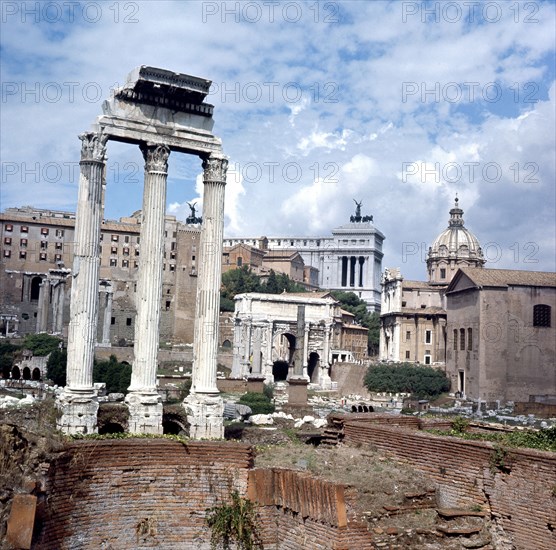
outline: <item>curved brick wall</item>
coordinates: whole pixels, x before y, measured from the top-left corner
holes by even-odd
[[[78,550],[82,549],[129,550],[149,548],[180,549],[209,549],[210,534],[205,523],[205,510],[219,501],[226,500],[231,490],[235,488],[242,494],[246,494],[248,469],[252,466],[252,451],[248,445],[229,443],[193,442],[186,445],[166,439],[125,439],[76,442],[69,447],[67,453],[50,467],[47,490],[48,498],[42,513],[42,526],[32,548],[38,550]]]

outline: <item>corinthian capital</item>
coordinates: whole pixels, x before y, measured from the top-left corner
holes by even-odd
[[[149,145],[145,143],[141,143],[140,146],[141,151],[145,160],[145,171],[154,171],[167,173],[168,169],[168,160],[170,153],[169,147],[162,145]]]
[[[87,161],[106,162],[106,145],[108,138],[101,132],[96,133],[94,132],[88,132],[79,135],[79,139],[82,141],[81,154],[81,161]]]
[[[212,182],[219,182],[226,183],[226,176],[228,164],[228,160],[224,158],[211,156],[211,157],[204,159],[202,165],[204,171],[203,178],[205,183]]]

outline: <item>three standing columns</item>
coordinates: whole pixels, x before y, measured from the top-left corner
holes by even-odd
[[[199,267],[194,338],[192,383],[191,392],[184,402],[190,427],[190,437],[194,439],[219,439],[224,437],[223,414],[223,403],[216,385],[219,311],[222,251],[224,220],[224,198],[228,161],[224,158],[212,154],[203,161],[204,176],[203,223],[200,240],[201,260]]]
[[[140,144],[145,161],[145,170],[141,230],[141,259],[139,269],[136,298],[136,313],[134,344],[134,360],[130,387],[125,400],[129,409],[129,432],[134,433],[145,433],[162,434],[162,420],[163,408],[161,398],[158,393],[156,376],[159,341],[159,326],[161,299],[167,176],[170,150],[167,146],[158,145]]]
[[[97,420],[98,404],[96,392],[93,385],[93,362],[97,328],[100,230],[103,213],[102,200],[102,189],[104,180],[106,156],[106,137],[99,133],[87,133],[78,137],[82,142],[80,166],[80,176],[75,233],[75,242],[71,292],[70,319],[68,334],[67,379],[66,387],[58,400],[62,413],[57,427],[68,434],[97,432]]]

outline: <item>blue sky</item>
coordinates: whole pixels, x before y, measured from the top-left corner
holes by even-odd
[[[350,218],[355,197],[386,236],[383,267],[400,267],[407,278],[424,279],[423,257],[433,238],[447,225],[448,212],[457,191],[467,224],[485,248],[490,267],[544,270],[555,270],[555,27],[555,2],[300,2],[41,2],[2,2],[1,26],[1,207],[29,205],[72,210],[76,204],[80,143],[76,136],[89,128],[101,111],[102,102],[136,65],[153,65],[213,80],[209,101],[215,105],[215,133],[221,137],[230,162],[226,201],[226,236],[326,235]],[[143,160],[137,147],[110,142],[108,152],[106,216],[114,219],[141,208]],[[195,157],[171,154],[167,209],[183,220],[189,212],[186,201],[201,201],[200,162]],[[424,254],[406,254],[417,247]]]

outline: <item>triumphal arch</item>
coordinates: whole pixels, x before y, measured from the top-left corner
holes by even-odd
[[[224,208],[224,193],[228,161],[222,151],[221,140],[213,135],[213,106],[204,102],[212,82],[196,77],[142,65],[130,73],[125,85],[117,89],[103,105],[103,114],[97,118],[91,130],[79,136],[82,143],[71,296],[70,319],[68,338],[67,384],[59,399],[62,415],[57,425],[67,434],[96,432],[98,404],[92,378],[97,325],[100,254],[100,230],[103,217],[107,142],[111,140],[139,146],[145,161],[139,269],[136,299],[135,347],[131,383],[126,399],[130,414],[129,432],[162,434],[162,404],[156,388],[157,355],[159,340],[159,322],[162,292],[162,270],[168,160],[171,151],[200,156],[204,173],[203,220],[200,244],[192,390],[184,405],[188,412],[192,438],[223,438],[223,406],[216,384],[216,365]]]

